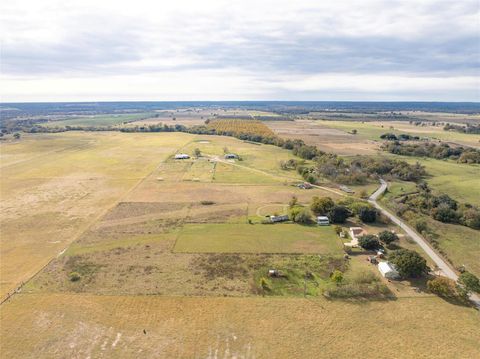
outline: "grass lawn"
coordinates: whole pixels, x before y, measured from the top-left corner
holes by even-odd
[[[203,253],[295,253],[341,253],[342,247],[332,227],[304,226],[293,224],[277,223],[279,224],[210,224],[186,225],[182,228],[174,248],[174,252]]]

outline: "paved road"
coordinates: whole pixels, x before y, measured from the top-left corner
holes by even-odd
[[[384,193],[387,188],[387,182],[380,178],[381,185],[370,197],[368,201],[392,221],[405,231],[426,253],[438,267],[445,276],[456,281],[458,280],[458,276],[454,270],[448,265],[446,261],[442,258],[430,247],[425,239],[417,233],[402,220],[385,209],[378,204],[377,199]],[[473,294],[469,297],[476,305],[480,309],[480,296]]]

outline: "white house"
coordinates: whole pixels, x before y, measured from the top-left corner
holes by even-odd
[[[327,216],[318,216],[317,219],[317,224],[322,226],[327,225],[329,225],[330,224],[329,219]]]
[[[177,154],[175,154],[174,158],[177,159],[188,159],[191,157],[187,154],[181,153]]]
[[[387,278],[388,279],[398,279],[401,277],[400,276],[396,269],[394,265],[388,262],[384,261],[378,264],[378,268],[383,277]]]

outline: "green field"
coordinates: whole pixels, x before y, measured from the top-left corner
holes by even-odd
[[[475,205],[480,206],[480,165],[466,164],[462,164],[451,161],[426,158],[418,158],[395,156],[394,158],[402,159],[408,162],[413,163],[418,162],[425,166],[426,170],[429,175],[426,180],[431,187],[439,193],[445,193],[458,201]]]
[[[276,223],[278,224],[221,224],[187,225],[183,227],[179,235],[174,248],[175,252],[204,253],[320,253],[341,253],[342,246],[332,227],[303,226],[295,224]]]

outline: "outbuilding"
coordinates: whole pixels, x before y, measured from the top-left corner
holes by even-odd
[[[191,157],[187,154],[181,153],[177,154],[175,154],[174,158],[177,159],[188,159]]]
[[[275,223],[277,222],[281,222],[288,221],[289,219],[288,215],[282,215],[278,216],[272,215],[270,217],[271,222]]]
[[[330,225],[329,218],[326,216],[318,216],[317,219],[317,224],[322,226],[326,226]]]
[[[400,276],[394,265],[389,262],[385,261],[378,263],[378,268],[383,277],[384,277],[388,279],[398,279],[401,277]]]

